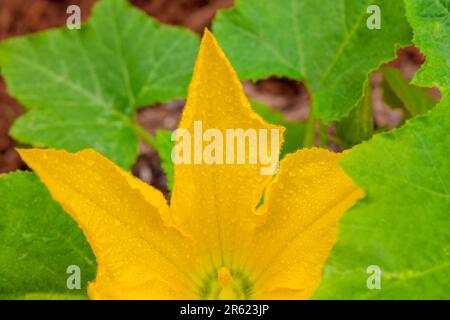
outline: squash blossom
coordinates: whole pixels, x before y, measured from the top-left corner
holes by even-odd
[[[287,155],[281,162],[276,176],[260,175],[261,164],[175,164],[175,181],[170,207],[160,192],[136,178],[93,150],[86,150],[76,153],[47,149],[20,150],[21,156],[39,176],[52,195],[81,227],[96,256],[98,267],[96,278],[88,287],[88,295],[94,299],[301,299],[310,297],[320,282],[322,269],[337,235],[337,220],[364,193],[345,174],[338,164],[340,155],[321,149],[312,148]],[[224,131],[228,128],[275,129],[253,112],[235,72],[211,33],[206,30],[201,44],[180,127],[192,131],[194,121],[202,121],[203,127]]]

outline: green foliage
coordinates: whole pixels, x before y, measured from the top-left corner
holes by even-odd
[[[450,142],[450,100],[448,96],[435,108],[426,115],[410,120],[400,129],[374,136],[371,140],[353,148],[341,161],[343,168],[366,193],[366,197],[346,213],[340,222],[339,238],[332,251],[324,271],[323,280],[316,294],[316,298],[349,299],[450,299],[450,208],[450,159],[448,155],[448,146]],[[365,282],[369,276],[365,271],[369,265],[378,265],[382,272],[381,289],[368,290]]]
[[[411,42],[411,31],[405,17],[403,2],[387,0],[365,1],[327,0],[323,1],[311,0],[282,0],[276,1],[242,0],[236,2],[236,8],[218,13],[213,29],[220,43],[224,48],[241,78],[254,80],[276,75],[305,81],[312,94],[314,105],[313,109],[315,117],[327,123],[333,120],[338,120],[347,115],[360,99],[363,94],[363,87],[369,73],[377,69],[381,64],[394,58],[396,49]],[[381,11],[381,29],[370,30],[365,24],[370,15],[367,11],[368,5],[378,5]]]
[[[413,29],[414,35],[413,41],[426,56],[426,62],[415,76],[413,80],[414,83],[425,87],[429,87],[436,85],[442,89],[446,89],[450,88],[450,78],[449,74],[450,66],[450,1],[446,0],[405,0],[407,17]]]
[[[358,104],[357,107],[352,110],[349,115],[336,124],[336,131],[338,136],[339,136],[342,147],[348,148],[372,137],[374,131],[373,128],[372,99],[372,89],[369,81],[366,85],[365,93],[361,100]]]
[[[18,99],[29,111],[16,122],[11,132],[12,136],[20,142],[74,151],[92,147],[125,168],[129,168],[137,158],[138,144],[136,125],[134,120],[136,107],[185,96],[191,75],[198,44],[197,36],[187,30],[161,25],[123,0],[104,0],[94,7],[91,19],[79,30],[60,29],[8,40],[0,44],[0,63],[9,93]]]
[[[81,231],[76,224],[51,197],[48,191],[34,174],[26,172],[17,172],[0,176],[0,299],[75,299],[86,298],[86,283],[94,279],[96,265],[95,258]],[[81,273],[81,290],[67,290],[66,282],[69,275],[66,271],[69,265],[76,265],[80,267]]]
[[[433,97],[422,88],[408,83],[408,82],[400,73],[396,68],[384,67],[381,70],[383,74],[383,80],[382,84],[386,103],[394,108],[401,108],[406,111],[406,116],[407,118],[426,113],[429,110],[437,104]]]

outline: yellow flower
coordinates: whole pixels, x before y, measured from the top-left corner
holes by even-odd
[[[180,164],[175,166],[175,183],[170,207],[160,192],[132,176],[93,150],[86,150],[76,153],[54,150],[33,149],[20,151],[22,157],[39,176],[53,196],[78,223],[96,255],[98,266],[96,280],[88,286],[89,297],[97,299],[300,299],[309,297],[320,282],[322,268],[337,235],[337,220],[363,194],[343,172],[337,163],[340,155],[319,149],[301,150],[284,158],[275,177],[260,174],[261,164]],[[236,74],[212,35],[206,31],[201,45],[180,127],[192,131],[194,121],[202,121],[203,127],[224,131],[228,128],[240,128],[271,129],[276,127],[266,123],[252,111]],[[258,207],[263,193],[265,202]]]

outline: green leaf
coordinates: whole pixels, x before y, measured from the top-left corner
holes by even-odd
[[[0,176],[0,299],[75,299],[86,298],[86,284],[95,277],[96,265],[95,258],[81,231],[76,224],[57,202],[53,200],[45,187],[33,173],[25,172],[17,172]],[[81,271],[81,290],[67,288],[67,278],[72,275],[67,273],[67,266],[78,265]]]
[[[448,155],[448,147],[450,143],[450,98],[449,96],[427,114],[410,120],[400,129],[374,136],[371,140],[356,147],[342,159],[341,164],[344,169],[357,184],[365,190],[366,196],[344,215],[339,224],[339,237],[331,253],[325,268],[321,285],[315,295],[316,298],[351,299],[450,299],[450,195],[450,159]],[[366,282],[370,275],[366,271],[370,265],[377,265],[381,270],[381,289],[368,289]]]
[[[382,82],[384,93],[387,92],[388,102],[390,101],[394,104],[390,107],[400,107],[399,104],[407,113],[408,118],[425,113],[437,104],[433,97],[422,88],[408,83],[408,82],[400,73],[396,68],[384,67],[381,70],[383,74],[383,82]],[[396,98],[392,98],[393,94]]]
[[[369,80],[366,85],[365,93],[358,106],[351,111],[349,115],[336,124],[336,131],[341,141],[341,143],[344,148],[348,148],[360,143],[371,138],[374,130],[373,122],[372,103],[372,89]]]
[[[278,125],[285,127],[284,141],[280,155],[280,159],[284,157],[287,153],[291,153],[303,147],[303,139],[305,132],[305,124],[301,122],[291,121],[285,120],[284,115],[281,113],[274,110],[267,105],[260,102],[255,101],[251,101],[252,109],[258,114],[266,121],[271,124]]]
[[[172,191],[174,179],[174,167],[171,156],[173,145],[174,147],[174,142],[171,140],[172,132],[167,130],[157,130],[155,138],[156,140],[156,149],[161,159],[161,166],[166,176],[167,182],[168,191]]]
[[[414,35],[413,42],[422,52],[426,58],[425,64],[421,67],[413,79],[413,83],[426,87],[431,87],[435,85],[443,89],[450,89],[450,79],[449,75],[450,65],[450,0],[405,0],[407,17],[413,29]]]
[[[383,0],[351,0],[327,0],[323,1],[311,0],[238,0],[235,9],[220,11],[213,26],[216,36],[242,79],[261,79],[276,75],[305,81],[312,94],[314,106],[313,110],[316,117],[326,123],[346,116],[357,103],[363,94],[364,84],[370,72],[376,70],[382,64],[394,58],[396,49],[411,42],[411,31],[405,17],[404,5],[402,1]],[[368,5],[378,5],[381,11],[381,29],[369,29],[366,24],[372,13],[367,13]]]
[[[92,147],[125,168],[129,168],[136,158],[138,150],[138,143],[134,120],[137,107],[185,96],[192,71],[198,44],[198,36],[186,30],[161,25],[123,0],[104,0],[95,6],[90,20],[79,30],[60,29],[8,40],[0,44],[0,62],[2,73],[6,80],[9,93],[18,99],[29,111],[14,124],[11,133],[15,139],[32,145],[66,149],[72,151]]]

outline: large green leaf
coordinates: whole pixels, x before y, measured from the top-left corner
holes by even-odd
[[[426,59],[425,63],[413,79],[414,83],[422,86],[429,87],[436,85],[441,88],[450,88],[450,78],[449,74],[450,66],[450,0],[405,0],[406,4],[407,17],[413,29],[414,35],[413,41],[425,55]]]
[[[213,27],[215,33],[241,78],[254,80],[276,75],[305,81],[312,93],[314,106],[313,110],[316,117],[327,123],[344,117],[357,103],[363,94],[364,86],[368,73],[378,68],[381,64],[394,58],[396,49],[410,43],[411,31],[405,17],[403,1],[381,0],[327,0],[323,1],[311,0],[238,0],[235,9],[219,12]],[[371,14],[367,13],[368,5],[378,5],[381,11],[381,29],[369,29],[365,23]]]
[[[134,120],[136,107],[185,96],[190,79],[198,44],[197,36],[187,30],[161,25],[123,0],[104,0],[95,6],[91,19],[79,30],[60,29],[12,39],[0,44],[0,64],[7,83],[9,93],[16,97],[29,111],[15,123],[11,133],[19,141],[37,146],[45,146],[75,151],[88,147],[94,148],[125,168],[129,168],[137,156],[138,146]]]
[[[81,231],[76,224],[52,198],[37,176],[28,172],[17,172],[0,176],[0,299],[75,299],[86,298],[86,283],[94,278],[96,267],[95,258]],[[79,266],[81,273],[81,290],[74,289],[69,290],[66,283],[71,274],[67,274],[67,268],[72,265]]]
[[[339,236],[326,265],[321,285],[316,293],[315,298],[357,298],[390,299],[394,298],[415,299],[450,299],[450,159],[448,153],[450,141],[450,98],[448,97],[427,114],[408,121],[402,128],[390,132],[377,135],[371,140],[356,147],[342,159],[341,163],[344,169],[365,192],[366,196],[344,215],[339,225]],[[381,270],[381,289],[368,289],[366,282],[370,274],[365,273],[370,265],[377,265]]]

